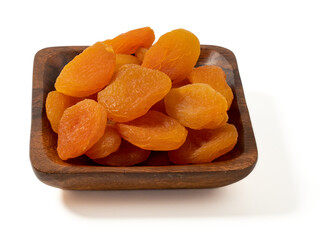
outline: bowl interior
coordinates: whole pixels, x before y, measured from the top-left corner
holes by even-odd
[[[57,134],[53,132],[45,112],[45,100],[49,92],[53,90],[55,81],[63,67],[77,55],[83,51],[86,47],[55,47],[40,50],[35,58],[34,71],[33,94],[33,114],[31,140],[31,144],[36,144],[30,148],[32,149],[30,155],[41,154],[42,158],[38,157],[30,160],[38,166],[61,167],[83,167],[114,168],[112,167],[98,165],[85,156],[81,156],[67,161],[62,161],[58,156],[56,151],[57,143]],[[248,161],[245,155],[246,151],[246,145],[250,139],[247,139],[249,135],[253,135],[250,120],[246,106],[241,83],[235,58],[232,52],[224,48],[208,45],[202,45],[200,57],[196,66],[209,65],[218,65],[224,70],[227,76],[227,82],[232,89],[234,94],[234,99],[231,107],[228,112],[229,118],[228,122],[235,125],[239,134],[238,142],[233,150],[210,163],[204,164],[198,164],[197,168],[214,170],[221,169],[233,169],[241,165],[241,161],[247,165],[255,162],[254,157]],[[170,168],[183,168],[183,166],[172,166],[165,167],[167,171]],[[142,163],[141,165],[129,167],[138,169],[144,167]],[[188,165],[187,169],[196,165]],[[42,163],[39,163],[37,159],[41,159]],[[253,137],[254,146],[256,145]]]

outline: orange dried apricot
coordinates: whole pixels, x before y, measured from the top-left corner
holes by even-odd
[[[136,57],[132,55],[128,54],[116,54],[116,64],[115,71],[116,71],[122,66],[126,64],[136,64],[140,65],[141,63],[141,61]]]
[[[195,129],[211,128],[215,128],[221,126],[222,122],[225,121],[227,113],[227,103],[225,98],[219,92],[215,90],[207,84],[199,83],[189,84],[179,88],[172,88],[169,92],[164,99],[167,114],[176,119],[183,125],[190,128]]]
[[[176,29],[161,36],[159,39],[146,53],[143,61],[142,66],[150,68],[159,70],[165,73],[175,82],[181,81],[185,79],[191,71],[195,65],[199,57],[200,53],[200,43],[197,37],[192,33],[184,29]]]
[[[103,158],[118,150],[120,146],[121,142],[121,137],[115,128],[108,126],[107,126],[105,130],[104,134],[100,140],[84,154],[86,155],[91,159],[99,158]]]
[[[138,48],[141,47],[148,48],[151,46],[155,39],[154,31],[149,27],[145,27],[143,28],[135,29],[121,34],[114,38],[103,41],[103,43],[107,45],[111,45],[116,53],[131,54],[135,53]]]
[[[65,95],[56,91],[52,91],[48,93],[46,100],[46,114],[49,121],[54,132],[58,133],[58,129],[59,123],[64,111],[69,107],[73,105],[80,100],[78,99],[80,98],[76,98]]]
[[[56,90],[66,95],[77,97],[85,97],[93,94],[99,91],[105,87],[110,81],[114,71],[115,67],[116,59],[115,54],[111,46],[107,46],[100,42],[98,42],[93,45],[87,48],[81,53],[68,63],[62,70],[56,81],[55,86]]]
[[[102,165],[119,166],[130,166],[138,164],[145,161],[149,156],[151,151],[141,149],[124,140],[122,140],[120,147],[116,152],[112,153],[106,157],[105,158],[91,159],[95,162]]]
[[[212,130],[213,129],[205,130],[189,130],[187,138],[185,142],[179,149],[172,151],[168,152],[169,157],[170,161],[176,164],[185,164],[204,163],[208,163],[232,150],[237,142],[238,134],[237,130],[233,124],[227,124],[219,128]]]
[[[150,110],[149,112],[141,117],[126,123],[117,123],[116,125],[119,132],[122,137],[134,145],[146,150],[167,151],[179,148],[184,142],[188,133],[184,126],[174,119],[162,113],[155,111]]]
[[[161,112],[165,114],[167,114],[166,111],[165,106],[164,99],[161,100],[152,106],[150,110],[153,110]],[[176,88],[187,85],[187,84],[191,84],[188,79],[186,79],[184,80],[179,82],[172,85],[172,88]]]
[[[58,131],[58,143],[57,150],[59,157],[63,160],[65,160],[79,156],[83,154],[93,146],[103,135],[106,127],[107,121],[107,114],[103,106],[99,104],[95,101],[90,99],[85,99],[70,107],[65,110],[60,120]]]
[[[228,105],[228,109],[230,108],[233,98],[233,94],[232,90],[227,83],[226,79],[226,75],[222,68],[221,67],[212,65],[213,66],[203,66],[195,68],[192,70],[188,77],[191,83],[204,83],[208,84],[213,88],[219,92],[226,98]]]
[[[136,50],[135,55],[142,63],[145,55],[148,50],[148,48],[140,47]]]
[[[162,99],[169,91],[171,87],[171,79],[165,74],[157,70],[150,69],[133,64],[126,64],[121,67],[114,75],[110,84],[103,90],[98,93],[98,102],[105,106],[108,113],[108,118],[117,122],[126,122],[144,115],[154,104]]]
[[[216,124],[218,123],[214,120],[210,122],[201,128],[202,129],[213,129],[218,128],[224,125],[228,122],[229,117],[226,111],[223,118],[223,120],[219,123],[221,124]]]

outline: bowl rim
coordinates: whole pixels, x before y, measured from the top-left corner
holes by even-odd
[[[36,173],[47,174],[61,174],[116,173],[124,174],[127,173],[137,174],[142,173],[150,174],[155,173],[211,173],[216,172],[225,173],[233,171],[241,171],[247,169],[250,173],[257,161],[258,155],[256,143],[246,102],[235,56],[233,52],[223,47],[211,45],[201,45],[201,50],[216,51],[223,55],[232,66],[234,74],[234,79],[235,87],[234,92],[238,99],[237,106],[241,115],[241,121],[245,123],[243,130],[244,138],[244,146],[243,153],[233,159],[232,163],[224,162],[223,161],[216,164],[209,163],[205,164],[181,165],[161,166],[140,166],[124,167],[71,165],[66,162],[44,161],[43,158],[45,156],[50,159],[44,151],[44,147],[42,143],[42,132],[36,131],[42,123],[41,116],[45,109],[45,98],[43,89],[44,85],[42,74],[44,73],[48,57],[68,51],[83,51],[88,46],[67,46],[49,47],[39,50],[36,54],[34,59],[33,78],[32,107],[32,117],[30,143],[30,159],[33,169]],[[236,160],[239,164],[233,164]]]

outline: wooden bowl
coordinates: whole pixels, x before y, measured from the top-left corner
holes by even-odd
[[[156,189],[189,188],[212,188],[224,186],[239,181],[248,175],[253,169],[257,160],[257,148],[243,91],[235,56],[230,50],[220,47],[208,45],[201,45],[201,54],[196,66],[207,65],[217,65],[223,68],[227,76],[227,80],[233,91],[235,97],[229,112],[229,122],[235,125],[239,134],[238,143],[232,151],[208,164],[157,166],[112,167],[96,165],[85,156],[65,161],[60,160],[56,151],[57,135],[52,131],[45,112],[45,100],[48,93],[54,89],[55,80],[64,66],[87,47],[82,46],[72,47],[51,47],[40,50],[36,55],[34,61],[32,104],[32,121],[30,145],[30,159],[35,174],[40,180],[48,185],[64,189],[91,190],[134,189]]]

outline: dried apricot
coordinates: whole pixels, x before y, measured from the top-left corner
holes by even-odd
[[[212,130],[189,130],[188,136],[185,142],[179,149],[172,151],[168,152],[169,157],[170,161],[176,164],[208,163],[232,150],[237,142],[238,135],[237,130],[233,124],[227,124],[219,128]]]
[[[149,156],[151,151],[141,149],[124,140],[122,140],[120,147],[116,152],[112,153],[106,157],[105,158],[91,159],[95,162],[102,165],[119,166],[130,166],[138,164],[145,161]]]
[[[221,124],[216,124],[218,123],[214,120],[210,122],[201,128],[202,129],[213,129],[218,128],[224,125],[228,122],[229,117],[227,113],[228,112],[225,112],[223,118],[223,120],[219,123]]]
[[[135,53],[138,48],[141,47],[148,48],[151,46],[155,39],[154,31],[149,27],[145,27],[143,28],[135,29],[119,35],[117,37],[103,41],[103,43],[107,45],[111,45],[116,53],[131,54]]]
[[[105,130],[104,134],[101,139],[86,152],[85,155],[92,159],[99,158],[103,158],[118,150],[120,146],[121,142],[121,137],[115,128],[108,126],[107,126]]]
[[[150,68],[159,70],[165,73],[175,82],[181,81],[185,79],[191,71],[195,65],[199,57],[200,53],[200,43],[197,37],[192,33],[184,29],[176,29],[161,36],[159,39],[146,53],[143,61],[142,66]]]
[[[228,109],[230,108],[233,98],[233,94],[232,90],[227,83],[226,79],[226,75],[222,68],[221,67],[212,65],[213,66],[204,66],[198,67],[193,69],[188,77],[191,83],[204,83],[208,84],[213,88],[219,92],[226,98],[228,105]]]
[[[187,134],[187,130],[179,122],[172,118],[162,113],[155,111],[150,110],[149,112],[141,117],[126,123],[117,123],[116,125],[121,136],[128,141],[134,145],[147,150],[166,151],[176,149],[180,147],[184,142],[186,138]]]
[[[136,50],[135,55],[142,63],[145,55],[148,50],[148,48],[140,47]]]
[[[116,64],[115,71],[116,71],[122,66],[126,64],[136,64],[140,65],[141,64],[140,60],[136,57],[132,55],[128,54],[116,54]]]
[[[114,75],[110,84],[103,90],[98,93],[98,102],[105,106],[108,113],[108,118],[117,122],[126,122],[144,115],[155,103],[159,101],[170,91],[171,85],[171,80],[167,75],[159,71],[146,68],[139,65],[130,64],[126,64],[119,69]]]
[[[195,129],[200,129],[207,128],[208,123],[210,128],[215,128],[221,125],[222,122],[226,119],[227,111],[227,103],[225,98],[219,92],[215,90],[207,84],[199,83],[194,84],[189,84],[179,88],[172,88],[169,92],[164,99],[167,114],[176,119],[183,125],[190,128]]]
[[[77,97],[85,97],[93,94],[99,91],[105,87],[110,81],[115,68],[116,59],[115,54],[112,47],[106,45],[100,42],[98,42],[93,45],[87,48],[81,53],[68,63],[62,70],[56,81],[55,86],[56,90],[66,95]]]
[[[76,98],[65,95],[56,91],[52,91],[48,93],[46,100],[46,111],[47,117],[49,121],[54,132],[58,133],[58,129],[59,123],[64,111],[69,107],[73,105],[77,102],[78,102],[79,98]]]
[[[79,156],[83,154],[93,146],[103,135],[106,127],[107,121],[107,114],[103,106],[99,104],[95,101],[90,99],[85,99],[70,107],[65,110],[60,120],[58,131],[58,143],[57,150],[59,157],[63,160],[65,160]]]

